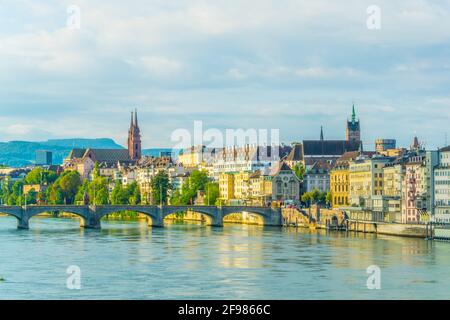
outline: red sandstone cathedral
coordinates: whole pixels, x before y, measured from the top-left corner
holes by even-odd
[[[131,121],[129,130],[128,135],[127,145],[128,147],[128,152],[131,159],[132,160],[136,161],[140,159],[142,155],[141,150],[141,137],[140,130],[138,124],[137,113],[137,109],[136,109],[133,116],[133,112],[131,112]]]

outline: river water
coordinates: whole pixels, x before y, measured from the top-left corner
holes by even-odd
[[[0,216],[0,299],[394,299],[450,299],[450,243],[432,242],[419,239],[344,233],[262,227],[245,225],[227,224],[221,229],[195,224],[167,224],[165,228],[150,228],[144,222],[102,221],[102,230],[87,230],[79,228],[78,219],[35,218],[30,221],[30,230],[16,230],[16,218]],[[379,267],[381,289],[368,289],[366,269],[373,264]],[[67,287],[68,266],[79,266],[81,290],[72,290]]]

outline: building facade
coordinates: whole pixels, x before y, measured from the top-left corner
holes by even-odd
[[[330,172],[333,164],[327,161],[317,161],[311,168],[307,170],[304,178],[304,182],[306,193],[316,189],[322,192],[326,192],[330,191]]]
[[[448,146],[439,150],[439,162],[438,166],[434,170],[434,202],[435,206],[434,210],[435,216],[436,221],[450,222],[450,146]]]
[[[283,202],[288,200],[299,201],[300,199],[300,190],[301,182],[299,178],[297,177],[293,171],[286,163],[282,162],[276,170],[272,174],[272,201],[278,201]]]
[[[372,158],[368,158],[363,156],[364,157],[359,157],[352,161],[349,166],[350,192],[349,196],[351,205],[360,206],[371,206],[371,201],[373,196],[379,196],[383,195],[383,167],[392,160],[392,158],[379,156],[373,156]]]
[[[402,188],[402,223],[416,223],[420,221],[420,214],[426,212],[426,176],[424,163],[425,157],[422,155],[417,155],[409,158],[408,162],[405,165],[405,171]]]

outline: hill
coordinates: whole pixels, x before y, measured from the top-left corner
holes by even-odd
[[[12,167],[19,167],[34,164],[35,160],[35,154],[36,150],[47,150],[53,152],[53,164],[62,164],[64,159],[73,148],[87,148],[110,149],[123,149],[124,147],[118,144],[113,140],[108,138],[88,139],[74,138],[76,139],[53,139],[46,141],[39,142],[21,141],[0,142],[0,164]],[[143,155],[152,156],[160,156],[161,152],[170,152],[171,148],[153,148],[142,150]]]
[[[1,164],[13,167],[19,167],[29,165],[35,163],[35,154],[36,150],[48,150],[53,152],[53,164],[62,164],[63,160],[68,154],[72,148],[98,148],[119,149],[124,148],[116,143],[111,139],[103,138],[101,139],[71,139],[51,140],[40,142],[19,141],[1,142],[0,145],[0,164]]]

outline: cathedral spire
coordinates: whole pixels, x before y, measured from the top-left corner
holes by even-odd
[[[354,103],[353,102],[352,111],[352,123],[355,123],[356,119],[356,115]]]
[[[127,142],[128,150],[131,160],[136,160],[136,161],[140,159],[142,155],[141,150],[141,135],[140,130],[138,124],[137,113],[137,109],[134,109],[136,110],[131,112],[131,120],[130,129],[128,135],[128,140]]]
[[[137,108],[136,107],[135,112],[134,116],[135,114],[135,119],[134,124],[137,128],[138,127],[138,123],[137,112]]]

